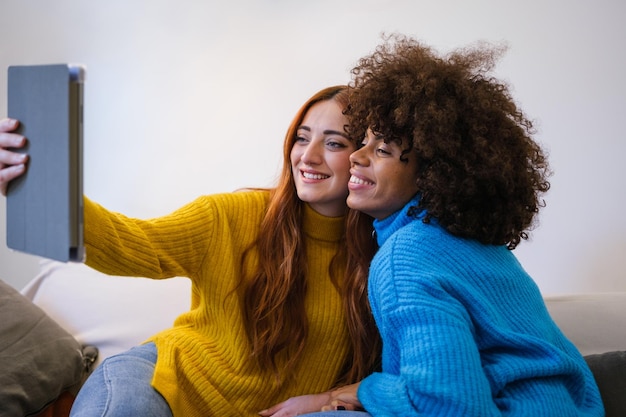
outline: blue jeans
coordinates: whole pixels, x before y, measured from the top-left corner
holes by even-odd
[[[338,411],[330,411],[310,413],[300,415],[303,417],[372,417],[368,412],[361,411],[336,410]]]
[[[141,416],[160,417],[172,417],[172,413],[165,399],[151,386],[157,355],[156,347],[153,342],[133,348],[126,352],[112,356],[104,360],[89,377],[77,395],[71,410],[70,417],[102,417],[106,416],[125,417],[137,417]]]
[[[151,385],[157,354],[156,346],[152,342],[110,357],[104,360],[87,380],[77,395],[71,410],[70,417],[172,417],[172,413],[166,401]],[[312,417],[370,417],[369,413],[352,411],[329,411],[305,414]]]

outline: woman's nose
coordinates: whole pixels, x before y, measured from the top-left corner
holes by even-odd
[[[311,142],[306,148],[301,158],[304,163],[311,164],[320,164],[322,160],[322,153],[318,144]]]
[[[354,165],[363,165],[367,162],[364,162],[368,159],[365,156],[364,149],[363,147],[356,150],[350,154],[349,159],[351,164]]]

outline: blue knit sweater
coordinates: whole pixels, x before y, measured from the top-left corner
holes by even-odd
[[[537,286],[506,246],[483,245],[475,241],[454,237],[434,222],[422,223],[423,215],[408,216],[409,207],[417,205],[417,196],[404,209],[385,219],[374,223],[380,248],[371,265],[369,285],[370,303],[383,340],[382,373],[375,373],[364,379],[359,387],[358,396],[365,408],[374,416],[478,416],[604,416],[601,398],[593,377],[582,356],[557,327],[549,315]]]

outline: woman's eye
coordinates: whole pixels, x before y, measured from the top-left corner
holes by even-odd
[[[296,136],[295,141],[296,142],[301,142],[299,143],[306,142],[309,140],[305,137],[301,136]]]
[[[332,148],[339,149],[347,148],[346,147],[346,145],[342,142],[331,140],[327,142],[327,145]]]

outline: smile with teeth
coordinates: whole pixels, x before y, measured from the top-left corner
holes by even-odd
[[[301,171],[304,178],[309,179],[319,180],[328,178],[331,176],[320,174],[315,174],[303,171]]]
[[[353,183],[361,185],[373,185],[374,183],[370,181],[365,180],[352,175],[350,179],[350,183]]]

